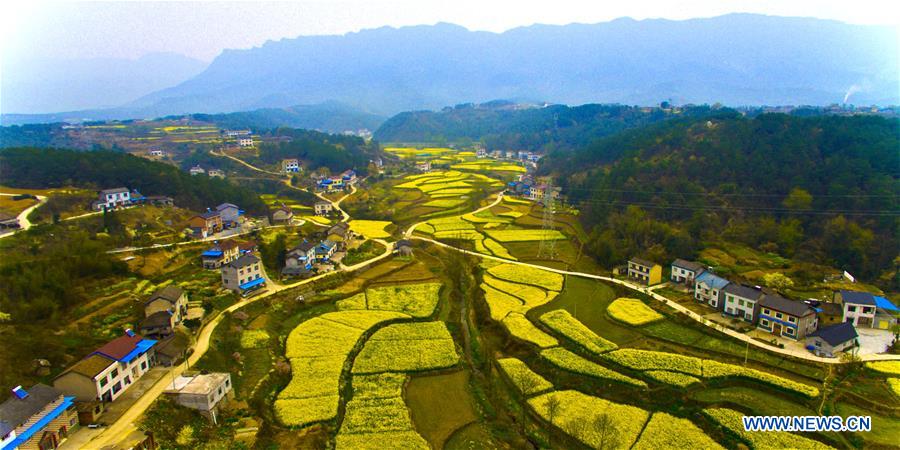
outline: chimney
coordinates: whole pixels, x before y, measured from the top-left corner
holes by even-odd
[[[11,391],[14,396],[20,400],[26,399],[25,398],[29,395],[25,389],[23,389],[21,385],[19,385],[12,389]]]

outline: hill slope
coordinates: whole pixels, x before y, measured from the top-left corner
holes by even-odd
[[[259,48],[224,51],[203,73],[174,87],[148,95],[130,106],[172,113],[233,111],[335,100],[383,114],[501,98],[571,104],[592,103],[655,104],[668,98],[678,103],[771,104],[827,104],[839,102],[898,104],[896,81],[898,73],[897,31],[889,27],[860,26],[815,19],[736,14],[712,18],[680,21],[619,19],[608,23],[556,26],[540,25],[518,28],[502,33],[474,32],[449,24],[366,30],[341,36],[307,36],[267,43]],[[845,99],[849,91],[860,91]]]
[[[702,240],[728,239],[790,255],[798,254],[813,260],[825,260],[858,274],[871,277],[892,266],[898,244],[895,231],[900,221],[900,181],[897,170],[900,165],[900,120],[868,116],[823,116],[803,118],[776,114],[764,114],[751,119],[728,113],[713,118],[676,120],[627,131],[568,154],[557,153],[545,159],[542,170],[554,174],[571,200],[584,208],[583,220],[595,229],[590,246],[592,251],[607,263],[615,263],[637,253],[649,251],[662,261],[692,253]]]

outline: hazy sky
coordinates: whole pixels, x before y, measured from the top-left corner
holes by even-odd
[[[596,1],[545,0],[477,0],[434,1],[420,0],[318,0],[283,2],[150,2],[134,1],[108,2],[50,2],[30,0],[0,0],[0,50],[7,61],[28,58],[138,57],[150,52],[174,52],[209,61],[226,48],[247,48],[260,45],[269,40],[316,34],[341,34],[367,28],[448,22],[462,25],[470,29],[500,32],[514,27],[539,23],[555,24],[604,22],[620,17],[681,19],[716,16],[733,12],[748,12],[787,16],[801,16],[834,19],[851,23],[900,25],[900,8],[897,1],[852,0],[710,0],[688,1],[658,0]]]

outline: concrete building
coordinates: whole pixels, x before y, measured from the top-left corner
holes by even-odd
[[[756,323],[759,311],[759,301],[764,294],[761,289],[737,283],[730,283],[723,289],[724,295],[724,313],[731,316],[738,317],[749,323]]]
[[[262,274],[261,262],[257,257],[250,254],[244,254],[236,260],[222,266],[221,271],[222,281],[225,288],[243,295],[265,286],[265,279]]]
[[[320,216],[324,216],[330,214],[333,210],[333,204],[329,202],[324,201],[320,201],[315,203],[314,207],[315,215]]]
[[[704,266],[698,263],[681,259],[677,259],[671,263],[671,269],[670,278],[672,282],[683,284],[693,287],[693,280],[701,273],[705,270]]]
[[[295,159],[283,159],[281,164],[282,172],[287,173],[296,173],[300,171],[300,164],[298,159],[294,158]]]
[[[843,322],[850,322],[856,327],[865,327],[870,328],[874,326],[875,318],[877,310],[877,306],[875,298],[871,293],[845,290],[841,290],[835,293],[835,301],[843,306]]]
[[[694,281],[694,298],[698,301],[704,303],[713,308],[720,310],[724,310],[724,301],[723,290],[730,282],[726,279],[717,276],[711,272],[705,271],[696,277]]]
[[[164,393],[173,397],[174,401],[179,405],[197,410],[215,424],[217,420],[219,408],[222,403],[234,397],[230,374],[226,373],[211,373],[192,376],[179,376],[165,389]]]
[[[220,216],[224,227],[233,227],[239,225],[242,219],[243,211],[236,205],[229,203],[222,203],[216,207],[216,211]]]
[[[84,402],[96,401],[109,402],[115,401],[127,389],[150,369],[154,361],[154,347],[156,340],[146,339],[128,330],[125,335],[111,341],[98,349],[56,377],[53,383],[55,388]]]
[[[816,330],[818,325],[816,311],[806,303],[790,300],[775,294],[766,294],[759,302],[759,313],[758,328],[774,335],[796,340],[804,339],[809,334]]]
[[[846,351],[858,347],[858,334],[856,329],[850,321],[841,323],[821,328],[808,335],[806,339],[807,348],[818,356],[825,357],[835,357],[837,353]]]
[[[38,383],[27,390],[19,386],[12,390],[12,396],[0,405],[0,449],[7,450],[46,450],[58,448],[71,432],[78,428],[78,418],[73,397],[65,396],[57,389]]]
[[[647,285],[654,285],[662,282],[662,268],[659,264],[640,258],[633,258],[628,261],[627,274],[628,277]]]
[[[182,322],[184,316],[187,312],[188,300],[186,295],[182,289],[174,285],[170,285],[156,291],[145,303],[144,309],[146,318],[158,312],[168,312],[173,315],[173,319],[176,324]]]

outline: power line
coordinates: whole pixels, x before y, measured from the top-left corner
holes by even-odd
[[[690,192],[684,191],[673,191],[669,190],[659,191],[648,191],[617,189],[577,188],[565,188],[569,192],[606,192],[623,193],[646,194],[658,195],[665,194],[723,197],[756,197],[779,198],[784,198],[790,194],[761,194],[739,193]],[[899,194],[820,194],[812,196],[816,198],[900,198]]]
[[[668,204],[662,204],[650,202],[614,201],[585,200],[578,203],[581,204],[611,206],[639,206],[645,208],[677,210],[689,210],[694,211],[698,210],[709,211],[740,212],[779,213],[794,215],[837,215],[860,216],[889,217],[896,217],[900,216],[900,211],[882,210],[817,210],[813,209],[805,210],[797,210],[785,208],[759,207],[745,207],[702,205]]]

